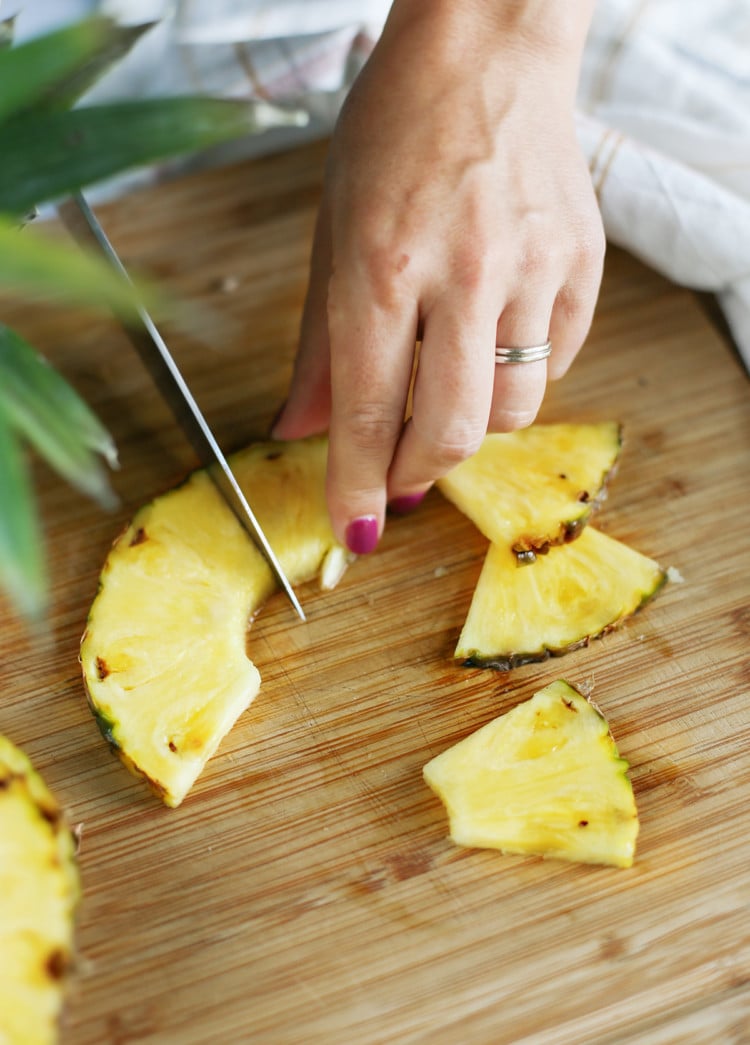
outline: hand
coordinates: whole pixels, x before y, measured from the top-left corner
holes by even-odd
[[[355,552],[372,551],[382,531],[387,504],[400,511],[415,505],[437,477],[477,450],[486,432],[511,430],[532,423],[542,402],[547,377],[561,377],[579,350],[590,325],[601,277],[605,241],[590,177],[576,140],[573,114],[579,64],[592,4],[559,5],[540,0],[512,3],[396,0],[381,39],[346,101],[335,132],[316,231],[298,355],[289,397],[273,435],[294,439],[329,428],[328,500],[335,534]],[[494,346],[522,347],[543,343],[549,336],[554,350],[548,362],[495,365]],[[418,339],[421,343],[409,419],[405,419]]]

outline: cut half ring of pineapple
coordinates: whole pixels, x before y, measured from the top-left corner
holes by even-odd
[[[552,352],[551,342],[548,340],[542,344],[525,347],[508,347],[496,345],[495,350],[495,360],[498,364],[514,363],[527,363],[540,361],[546,359]]]

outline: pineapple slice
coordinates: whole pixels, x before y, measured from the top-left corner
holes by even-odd
[[[56,1041],[67,976],[73,961],[74,916],[80,893],[74,839],[53,797],[27,757],[5,737],[0,735],[0,953],[3,965],[0,980],[0,1042],[9,1045],[34,1045]]]
[[[596,424],[576,424],[536,425],[510,433],[487,435],[478,453],[453,469],[436,483],[442,493],[472,521],[492,543],[511,547],[519,558],[528,562],[554,545],[573,540],[585,525],[593,511],[605,497],[607,481],[613,474],[622,445],[621,427],[614,421]]]
[[[423,769],[425,780],[444,803],[448,811],[451,840],[462,846],[496,848],[508,853],[553,857],[570,861],[626,867],[632,866],[639,823],[631,782],[627,775],[628,763],[620,757],[602,714],[569,684],[560,679],[430,761]]]
[[[223,738],[259,691],[260,675],[246,653],[247,625],[276,586],[272,572],[204,471],[197,471],[182,485],[143,508],[112,548],[104,566],[81,646],[81,662],[89,701],[102,732],[131,772],[142,774],[167,805],[178,806]],[[231,457],[232,468],[292,585],[321,576],[324,588],[336,584],[350,558],[332,534],[325,497],[326,439],[316,438],[294,442],[257,444]]]
[[[530,565],[520,565],[508,546],[490,546],[454,656],[463,664],[509,670],[516,666],[573,650],[608,632],[632,614],[658,591],[668,575],[656,562],[588,525],[573,543],[554,549]]]

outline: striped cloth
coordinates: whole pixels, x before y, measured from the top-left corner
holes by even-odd
[[[628,250],[677,283],[716,294],[744,362],[750,368],[750,2],[740,0],[599,0],[585,51],[578,100],[578,138],[588,158],[609,241]],[[202,91],[222,96],[259,98],[305,109],[311,118],[308,129],[272,132],[242,146],[249,153],[286,146],[312,134],[329,134],[346,91],[374,46],[390,5],[389,0],[101,0],[97,8],[127,23],[155,19],[158,24],[92,94],[90,99]],[[51,0],[59,14],[65,0]]]

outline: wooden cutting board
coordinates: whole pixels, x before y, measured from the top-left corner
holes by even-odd
[[[720,1045],[750,1041],[750,728],[750,501],[748,384],[737,358],[700,301],[613,248],[591,337],[568,378],[550,388],[542,420],[620,419],[627,435],[621,466],[598,525],[682,575],[622,630],[564,658],[503,673],[457,668],[450,659],[486,549],[484,540],[436,491],[413,517],[390,521],[379,552],[355,564],[334,594],[301,591],[310,622],[301,626],[278,595],[249,633],[249,649],[265,680],[257,701],[238,723],[180,810],[166,809],[109,754],[86,708],[76,651],[108,545],[138,506],[181,478],[194,461],[127,342],[107,318],[4,300],[2,317],[42,348],[106,419],[120,447],[119,512],[105,516],[39,466],[38,481],[55,595],[49,640],[31,639],[6,606],[1,607],[0,729],[27,750],[81,831],[80,961],[62,1037],[65,1045],[136,1042],[349,1045],[353,1043]],[[324,153],[319,143],[296,152],[189,177],[100,209],[105,225],[130,266],[157,275],[199,306],[202,319],[193,335],[170,331],[173,349],[224,448],[233,449],[265,434],[288,386]],[[635,867],[624,872],[461,849],[449,843],[445,813],[420,776],[427,759],[559,676],[592,691],[630,764],[642,825]]]

